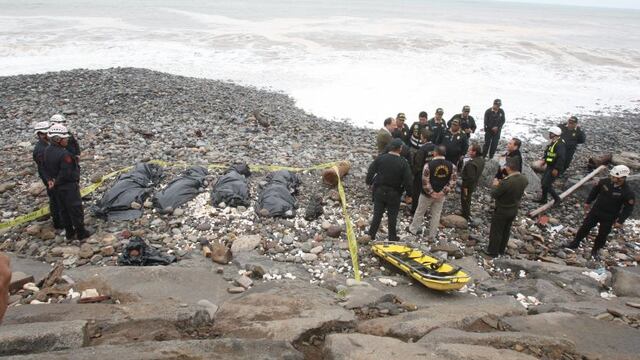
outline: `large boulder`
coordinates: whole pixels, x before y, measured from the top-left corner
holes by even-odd
[[[355,334],[332,334],[327,336],[325,340],[324,351],[324,358],[328,360],[386,360],[390,359],[419,360],[442,359],[422,344],[405,343],[398,339],[361,334],[353,333]]]
[[[484,185],[486,187],[491,187],[494,178],[497,172],[500,167],[498,160],[492,159],[487,161],[480,180],[480,184]],[[528,181],[528,185],[525,191],[529,193],[538,193],[541,189],[541,181],[537,174],[534,172],[528,164],[523,164],[523,169],[522,173],[526,176]]]
[[[622,152],[619,154],[613,154],[611,161],[614,165],[625,165],[632,170],[640,170],[640,153],[628,152]]]
[[[633,270],[625,268],[613,268],[612,273],[613,271],[612,286],[614,291],[617,296],[640,297],[640,272],[636,267],[633,272]]]
[[[0,356],[35,353],[68,349],[76,349],[85,346],[90,342],[86,330],[88,321],[80,320],[73,321],[63,321],[43,323],[34,323],[7,325],[0,326]]]
[[[468,227],[468,223],[466,219],[459,215],[451,214],[449,215],[443,216],[441,219],[441,224],[446,227],[450,228],[467,229]]]

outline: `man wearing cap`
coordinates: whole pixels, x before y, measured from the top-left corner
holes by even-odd
[[[377,157],[371,164],[368,169],[366,177],[366,184],[373,187],[374,212],[371,224],[368,232],[372,240],[375,240],[383,215],[387,211],[388,223],[388,241],[397,241],[398,239],[396,228],[397,224],[397,217],[399,212],[401,197],[404,191],[411,194],[411,185],[412,179],[410,167],[407,161],[399,155],[404,143],[399,139],[393,139],[389,145],[389,151]]]
[[[495,154],[501,135],[501,130],[505,122],[505,115],[504,111],[501,107],[501,99],[495,99],[492,107],[486,110],[484,117],[484,123],[485,139],[483,149],[483,156],[488,156],[490,160]]]
[[[421,145],[421,137],[423,133],[423,130],[427,129],[428,119],[428,113],[422,110],[419,114],[419,121],[412,124],[409,131],[410,135],[409,142],[412,149],[419,149]]]
[[[470,111],[470,106],[466,105],[462,107],[462,112],[453,116],[446,125],[450,128],[453,120],[458,120],[460,126],[463,132],[470,138],[470,134],[475,132],[477,127],[475,121],[473,117],[469,115]]]
[[[504,254],[510,235],[512,224],[517,214],[519,206],[525,190],[528,185],[528,181],[526,177],[516,170],[517,165],[513,157],[506,160],[505,168],[508,175],[502,180],[494,179],[491,195],[495,200],[495,209],[491,220],[489,242],[486,253],[492,257]]]
[[[458,119],[452,121],[450,129],[446,131],[442,138],[441,144],[446,147],[446,154],[445,159],[460,167],[462,159],[467,152],[469,145],[468,136],[463,132],[461,130]]]
[[[422,226],[425,214],[429,210],[431,217],[429,225],[429,233],[428,238],[432,240],[437,240],[438,230],[440,222],[440,218],[446,195],[455,190],[455,186],[457,180],[456,165],[445,159],[446,149],[444,146],[436,146],[433,159],[424,168],[422,175],[422,190],[418,200],[418,205],[409,228],[407,229],[410,234],[417,235],[421,226]]]
[[[430,136],[431,140],[434,144],[438,145],[442,143],[443,137],[447,129],[446,123],[443,119],[444,112],[442,108],[437,108],[434,118],[430,119],[427,124],[427,127],[430,132]]]
[[[462,169],[461,176],[462,180],[461,193],[461,206],[462,216],[466,218],[469,222],[470,218],[470,208],[472,195],[476,188],[485,166],[485,160],[481,155],[481,148],[479,144],[474,143],[469,147],[468,154],[470,160],[465,163]]]
[[[635,203],[635,195],[631,187],[627,184],[626,179],[630,174],[630,169],[624,165],[618,165],[611,169],[609,178],[600,180],[597,185],[593,188],[587,198],[584,206],[586,215],[582,225],[576,234],[575,239],[568,246],[569,249],[577,249],[584,238],[588,235],[592,228],[599,224],[598,234],[595,239],[591,254],[595,259],[599,258],[599,250],[605,246],[608,235],[613,227],[622,228],[625,221],[632,213]]]
[[[560,203],[561,199],[553,188],[553,183],[564,170],[565,159],[566,155],[565,145],[561,136],[562,132],[560,128],[555,126],[548,129],[549,139],[550,140],[545,150],[543,160],[546,166],[541,182],[542,190],[542,195],[540,199],[535,202],[541,203],[547,203],[547,194],[551,194],[554,200],[554,206]]]
[[[38,175],[43,182],[49,198],[49,205],[50,215],[55,229],[63,229],[64,227],[61,220],[58,207],[54,195],[53,190],[48,188],[48,186],[44,164],[44,154],[46,149],[49,145],[47,134],[50,124],[48,121],[43,121],[35,124],[34,131],[38,139],[38,141],[34,147],[32,157],[37,166]]]
[[[46,149],[44,153],[44,167],[48,188],[53,191],[56,201],[60,210],[60,216],[66,232],[65,237],[70,240],[73,239],[83,240],[92,234],[84,227],[84,214],[79,185],[80,175],[80,169],[78,165],[77,158],[67,150],[69,134],[68,130],[65,126],[58,124],[54,124],[48,130],[48,136],[50,144]]]
[[[384,153],[388,150],[387,147],[393,139],[392,133],[396,128],[395,124],[395,120],[391,117],[384,120],[384,126],[378,131],[376,139],[376,143],[378,154]]]
[[[72,154],[79,160],[81,153],[80,146],[76,138],[73,133],[69,131],[67,150]],[[51,125],[60,124],[64,126],[69,129],[67,120],[65,116],[61,114],[55,114],[51,116],[50,121]]]
[[[396,129],[392,133],[392,137],[401,139],[408,147],[409,143],[408,144],[410,133],[408,125],[405,124],[406,117],[404,113],[398,113],[396,120]]]
[[[503,166],[507,159],[512,158],[516,161],[517,166],[516,170],[522,174],[522,167],[523,161],[522,156],[520,150],[521,144],[521,140],[517,138],[512,138],[507,144],[507,150],[502,158],[501,157],[500,163],[501,165],[495,177],[498,179],[503,179],[507,175],[505,170]]]
[[[578,144],[582,144],[585,142],[586,138],[585,134],[582,129],[578,125],[578,120],[576,116],[570,116],[566,124],[559,124],[558,127],[563,131],[561,136],[565,143],[566,152],[565,169],[568,169],[575,153]]]

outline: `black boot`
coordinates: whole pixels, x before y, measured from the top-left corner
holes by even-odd
[[[578,248],[580,244],[580,241],[574,240],[564,246],[568,249],[574,250]]]
[[[76,239],[76,234],[75,230],[71,227],[66,227],[65,230],[65,236],[67,240],[72,240]]]
[[[88,231],[84,226],[80,226],[77,233],[77,239],[80,240],[86,239],[92,235],[92,232]]]

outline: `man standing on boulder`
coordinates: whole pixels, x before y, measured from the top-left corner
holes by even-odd
[[[391,117],[384,120],[384,126],[378,131],[376,139],[376,143],[378,154],[384,153],[388,150],[387,147],[392,140],[393,140],[392,133],[395,129],[395,120]]]
[[[33,161],[36,162],[38,175],[44,184],[49,200],[49,209],[51,218],[55,229],[63,229],[64,227],[61,220],[57,203],[54,196],[53,190],[48,188],[48,186],[44,164],[44,156],[46,148],[50,145],[47,136],[48,129],[50,128],[50,123],[47,121],[42,121],[37,123],[34,127],[34,131],[38,139],[33,151]]]
[[[424,168],[422,175],[422,191],[418,200],[418,205],[409,228],[407,229],[410,234],[417,235],[422,226],[425,214],[429,209],[431,216],[428,239],[437,240],[438,231],[442,209],[447,194],[454,191],[457,179],[456,166],[445,159],[446,149],[444,146],[437,146],[434,152],[434,158]]]
[[[443,120],[443,116],[444,112],[442,108],[437,108],[434,118],[430,119],[427,124],[427,127],[430,132],[430,137],[432,142],[437,145],[441,144],[445,133],[447,131],[447,127],[445,121]]]
[[[421,145],[421,138],[423,130],[427,128],[428,118],[428,113],[422,110],[419,114],[419,121],[412,124],[410,128],[410,145],[412,149],[418,149]]]
[[[492,107],[486,110],[484,117],[484,125],[485,137],[483,149],[483,156],[488,156],[489,160],[494,157],[501,135],[501,130],[505,122],[505,115],[504,111],[501,107],[501,99],[495,99]]]
[[[474,143],[469,147],[468,154],[470,160],[465,163],[461,173],[462,180],[461,195],[461,204],[462,216],[465,217],[469,222],[470,218],[470,208],[472,195],[483,172],[485,164],[485,160],[481,155],[481,149],[480,145]]]
[[[562,200],[553,188],[553,183],[564,170],[565,159],[566,153],[564,141],[561,137],[562,131],[559,127],[555,126],[548,129],[549,139],[550,141],[545,150],[543,159],[546,165],[545,171],[541,180],[542,192],[542,197],[535,202],[543,204],[547,202],[547,195],[550,193],[554,200],[554,206],[559,204]]]
[[[406,117],[404,113],[398,113],[396,120],[396,127],[392,134],[393,138],[399,138],[408,146],[408,140],[410,135],[409,128],[405,123]]]
[[[504,156],[504,163],[508,158],[512,158],[518,163],[516,171],[522,173],[522,167],[523,161],[522,156],[520,150],[521,144],[521,140],[517,138],[512,138],[507,144],[507,150]],[[498,170],[496,177],[498,179],[503,179],[507,174],[502,165]]]
[[[470,106],[466,105],[462,107],[462,112],[453,116],[446,125],[450,128],[451,124],[454,120],[458,120],[462,131],[466,134],[468,138],[476,131],[477,126],[474,118],[469,115],[470,111]]]
[[[586,137],[584,131],[577,125],[578,121],[577,116],[571,116],[568,120],[566,124],[561,124],[557,126],[563,131],[561,136],[565,143],[566,153],[566,158],[564,168],[565,170],[568,169],[575,153],[578,144],[582,144],[585,143]]]
[[[618,165],[611,169],[609,178],[600,180],[590,193],[585,204],[585,210],[587,213],[582,225],[576,234],[574,241],[569,244],[568,248],[573,249],[577,249],[584,238],[588,235],[592,228],[599,224],[598,234],[595,239],[591,254],[595,259],[599,259],[599,250],[605,246],[608,235],[613,227],[622,228],[625,221],[632,213],[635,203],[635,194],[626,182],[626,178],[630,175],[630,169],[624,165]],[[593,207],[590,205],[595,201]]]
[[[504,254],[509,239],[512,224],[517,214],[520,202],[523,196],[525,190],[528,185],[528,181],[526,177],[516,170],[518,165],[514,159],[508,158],[505,165],[507,176],[502,180],[494,179],[491,195],[495,200],[495,209],[491,220],[489,245],[486,251],[488,255],[493,257]]]
[[[368,169],[366,177],[366,184],[374,187],[373,188],[374,212],[372,221],[370,225],[369,232],[371,240],[375,240],[384,212],[387,211],[388,223],[388,241],[397,241],[398,238],[396,230],[397,218],[399,212],[401,197],[404,191],[411,194],[411,185],[412,179],[410,167],[407,161],[399,155],[403,146],[403,142],[399,139],[393,139],[389,145],[389,152],[377,157],[371,164]]]

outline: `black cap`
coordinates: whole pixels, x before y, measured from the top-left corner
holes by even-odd
[[[394,139],[393,139],[389,145],[389,150],[394,151],[401,149],[403,142],[401,139],[396,138]]]
[[[576,116],[572,116],[569,118],[569,122],[573,122],[576,123],[578,122],[578,118]]]
[[[470,112],[470,107],[469,105],[465,105],[464,107],[463,105],[462,112]]]
[[[437,113],[443,114],[444,112],[442,108],[437,108],[436,110],[436,114]]]
[[[493,103],[495,105],[501,106],[501,99],[495,99]]]

